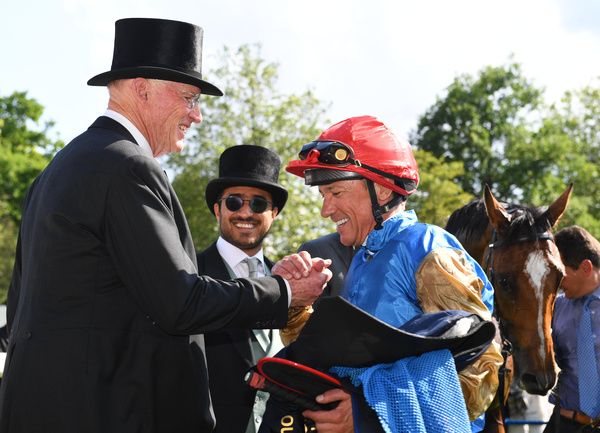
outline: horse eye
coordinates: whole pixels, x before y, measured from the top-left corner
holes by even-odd
[[[507,275],[500,275],[497,280],[498,284],[498,289],[500,289],[505,292],[511,292],[513,289],[512,279]]]

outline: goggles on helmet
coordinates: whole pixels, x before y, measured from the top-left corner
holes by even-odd
[[[398,185],[404,188],[408,191],[412,191],[416,188],[416,184],[408,179],[404,179],[371,166],[362,163],[358,160],[354,159],[354,153],[351,147],[339,141],[324,141],[316,140],[303,145],[299,153],[299,159],[304,160],[315,157],[320,163],[340,167],[345,167],[351,165],[362,168],[392,180]]]
[[[299,158],[302,160],[306,160],[310,153],[315,150],[318,151],[317,158],[318,161],[324,164],[342,166],[346,166],[354,162],[354,154],[352,149],[345,144],[337,141],[320,141],[316,140],[304,145],[299,153]]]

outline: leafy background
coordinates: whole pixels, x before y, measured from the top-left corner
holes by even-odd
[[[574,194],[560,225],[579,224],[600,238],[600,186],[597,181],[600,138],[600,88],[597,80],[588,86],[566,92],[558,103],[546,104],[543,90],[525,76],[520,65],[509,58],[505,64],[485,67],[474,75],[460,74],[440,92],[435,103],[423,113],[409,135],[420,168],[421,180],[419,191],[410,198],[408,206],[416,210],[420,220],[443,226],[451,212],[482,194],[483,184],[489,184],[497,197],[505,201],[542,206],[553,202],[570,182],[574,183]],[[204,200],[205,183],[218,176],[218,157],[225,148],[244,143],[269,147],[279,154],[284,165],[295,156],[301,145],[313,139],[327,126],[342,119],[329,119],[330,103],[321,100],[311,89],[295,95],[279,91],[279,65],[263,58],[260,44],[251,44],[235,48],[223,47],[214,69],[206,72],[226,90],[223,98],[202,97],[201,106],[206,121],[194,129],[183,152],[171,155],[163,161],[184,208],[198,250],[208,246],[217,236],[217,225]],[[10,279],[21,212],[20,205],[29,184],[64,143],[50,138],[54,123],[40,121],[44,108],[25,91],[0,97],[0,302],[4,299]],[[265,245],[268,255],[275,259],[295,249],[304,241],[335,230],[332,223],[320,217],[320,199],[316,191],[303,185],[303,181],[281,170],[280,182],[290,191],[290,200],[275,223]]]

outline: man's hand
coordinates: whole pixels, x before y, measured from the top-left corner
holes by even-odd
[[[292,296],[290,307],[311,305],[314,301],[322,292],[325,285],[333,275],[328,268],[332,261],[319,258],[311,258],[309,253],[303,251],[300,253],[287,256],[282,259],[273,266],[272,271],[272,275],[279,275],[286,279],[290,285]]]
[[[321,395],[317,396],[316,401],[323,404],[332,402],[339,401],[338,405],[335,409],[327,411],[313,411],[307,410],[303,412],[303,416],[312,420],[316,423],[316,428],[319,433],[354,433],[351,398],[350,394],[342,389],[337,388],[325,392]]]
[[[309,253],[305,251],[300,251],[302,252],[285,256],[274,265],[271,270],[273,275],[279,275],[286,279],[286,280],[297,279],[308,276],[313,266],[311,257]]]

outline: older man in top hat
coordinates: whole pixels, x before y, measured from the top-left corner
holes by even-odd
[[[117,21],[112,69],[91,79],[88,84],[109,86],[108,110],[60,152],[33,183],[25,201],[8,304],[9,348],[0,395],[0,432],[112,432],[211,432],[214,423],[209,398],[204,362],[202,337],[190,346],[188,335],[225,327],[270,328],[285,325],[289,306],[311,303],[319,294],[330,273],[318,262],[304,280],[285,282],[284,278],[241,279],[225,282],[198,275],[194,247],[179,200],[154,157],[181,149],[187,129],[202,120],[198,104],[199,94],[222,95],[220,90],[201,78],[202,29],[194,25],[175,21],[136,18]]]
[[[206,203],[217,219],[220,235],[214,244],[197,255],[199,272],[220,279],[269,275],[273,263],[263,255],[262,244],[274,221],[285,205],[288,195],[286,190],[278,184],[280,160],[276,154],[267,148],[255,145],[239,145],[226,149],[220,157],[219,177],[210,181],[206,188]],[[231,433],[256,432],[260,424],[267,396],[261,392],[257,393],[244,383],[244,374],[264,356],[272,356],[283,347],[277,330],[249,329],[221,330],[205,334],[206,351],[210,388],[216,420],[216,432]]]

